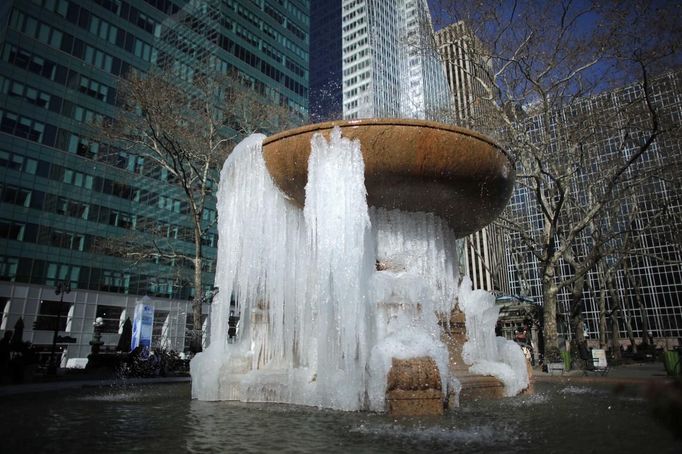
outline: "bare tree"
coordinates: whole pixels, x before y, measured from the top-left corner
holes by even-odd
[[[546,354],[553,360],[558,356],[557,305],[561,291],[572,295],[575,322],[580,320],[579,308],[587,272],[595,267],[603,256],[598,246],[603,239],[595,243],[585,242],[608,208],[616,204],[630,180],[631,171],[673,125],[662,123],[660,109],[653,97],[651,77],[678,62],[679,30],[674,23],[675,12],[655,2],[607,2],[606,6],[591,2],[540,2],[519,0],[512,2],[493,1],[471,2],[440,1],[441,17],[448,21],[463,20],[478,44],[460,48],[470,58],[446,60],[474,79],[482,89],[477,100],[495,108],[483,110],[484,115],[468,119],[468,125],[492,135],[515,156],[517,167],[517,190],[538,212],[535,218],[517,217],[511,209],[499,221],[538,262],[543,299]],[[618,97],[612,90],[629,84],[636,86],[631,95]],[[605,144],[604,138],[612,138],[616,142]]]
[[[110,239],[104,247],[136,263],[161,261],[175,267],[178,279],[186,279],[189,268],[194,291],[193,308],[193,328],[191,350],[201,351],[202,325],[202,304],[205,299],[203,277],[205,266],[204,241],[215,221],[215,216],[209,216],[218,182],[220,168],[237,140],[256,131],[271,133],[293,124],[297,117],[284,106],[269,100],[257,90],[253,82],[238,73],[227,75],[198,76],[189,84],[159,72],[151,72],[145,75],[132,74],[120,82],[119,89],[120,108],[116,119],[102,127],[100,132],[116,147],[143,158],[144,174],[160,176],[176,188],[183,203],[180,211],[191,220],[191,231],[187,236],[193,247],[189,249],[159,234],[154,227],[137,230],[131,235]]]

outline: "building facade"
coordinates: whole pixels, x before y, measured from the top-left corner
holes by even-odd
[[[678,71],[652,78],[649,89],[652,106],[656,111],[663,130],[645,154],[628,169],[624,178],[638,183],[636,193],[623,192],[614,207],[585,229],[570,248],[579,260],[589,254],[601,232],[608,232],[614,238],[604,246],[605,258],[588,273],[583,293],[582,312],[585,322],[584,326],[589,343],[597,346],[601,335],[610,338],[614,335],[624,343],[631,335],[638,343],[645,337],[662,347],[678,346],[682,337],[682,252],[679,222],[682,217],[681,183],[682,138],[679,127],[682,116],[682,74]],[[635,109],[642,104],[643,90],[641,83],[626,87],[581,100],[551,115],[535,115],[529,110],[528,126],[529,136],[535,140],[548,140],[549,147],[559,156],[564,145],[559,137],[579,120],[603,126],[591,131],[582,145],[591,165],[574,180],[570,190],[577,200],[585,201],[592,187],[599,189],[599,182],[613,161],[634,154],[651,121],[650,112]],[[506,248],[512,293],[542,305],[542,285],[539,265],[517,234],[509,236]],[[543,226],[543,216],[534,196],[527,188],[517,187],[509,204],[514,218],[527,224],[531,233],[538,234]],[[567,340],[573,336],[570,323],[570,288],[560,292],[557,314],[559,334]],[[559,280],[570,277],[572,272],[568,263],[562,261],[557,271]],[[566,222],[571,222],[572,215],[569,209]]]
[[[438,115],[449,108],[450,94],[443,68],[433,47],[424,42],[433,36],[430,14],[426,0],[399,0],[392,2],[377,0],[342,0],[342,43],[343,73],[342,80],[343,102],[343,117],[347,119],[379,117],[437,119]]]
[[[449,25],[435,33],[435,43],[442,59],[445,63],[446,76],[453,95],[453,122],[461,127],[491,128],[495,126],[493,122],[495,106],[491,94],[492,85],[491,81],[492,67],[492,61],[486,54],[484,46],[462,20]]]
[[[12,330],[19,317],[25,322],[24,340],[45,351],[49,349],[59,312],[61,333],[77,339],[68,346],[68,357],[84,357],[89,351],[95,317],[103,317],[105,347],[115,346],[122,321],[132,316],[135,303],[145,297],[155,308],[154,326],[158,341],[164,336],[165,347],[181,351],[185,348],[185,326],[192,323],[189,307],[195,291],[179,266],[162,262],[139,265],[102,253],[95,246],[99,239],[124,236],[150,225],[179,248],[191,248],[191,224],[180,187],[169,184],[163,172],[153,172],[141,157],[119,150],[93,136],[91,125],[112,120],[116,115],[118,80],[132,71],[143,73],[157,67],[190,85],[195,73],[237,71],[250,87],[301,117],[308,116],[308,0],[251,1],[111,0],[4,1],[0,11],[0,290],[1,331]],[[205,219],[209,234],[204,238],[205,288],[212,288],[216,257],[215,204],[213,200]],[[57,283],[69,284],[70,293],[54,294]]]
[[[435,44],[442,59],[452,96],[452,109],[442,115],[445,121],[458,126],[469,128],[473,127],[479,132],[485,133],[494,128],[493,113],[495,107],[488,95],[490,76],[492,67],[490,60],[486,57],[482,43],[472,34],[464,22],[460,21],[443,28],[435,33]],[[475,288],[482,289],[498,294],[509,295],[511,291],[507,274],[507,266],[502,232],[492,224],[463,239],[460,265],[464,273],[470,277]]]
[[[499,296],[512,294],[508,273],[508,265],[506,259],[504,237],[499,227],[491,224],[461,240],[460,267],[462,273],[470,277],[474,288],[485,290]]]

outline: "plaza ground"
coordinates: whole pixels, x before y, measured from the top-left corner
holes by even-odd
[[[600,383],[617,385],[640,384],[664,384],[672,381],[672,377],[667,376],[662,362],[645,362],[611,367],[605,375],[590,372],[586,374],[581,370],[571,370],[559,375],[551,375],[538,368],[533,368],[532,382],[557,381],[571,383]],[[0,397],[18,394],[100,387],[109,387],[123,385],[144,385],[170,383],[190,382],[191,378],[187,376],[117,379],[105,377],[89,377],[85,375],[59,377],[50,381],[38,382],[0,386]]]

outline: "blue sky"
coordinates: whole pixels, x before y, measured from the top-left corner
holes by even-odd
[[[428,0],[428,2],[434,24],[437,30],[443,27],[443,26],[453,22],[453,18],[449,18],[441,6],[441,0]],[[470,0],[464,0],[467,1],[472,1]]]

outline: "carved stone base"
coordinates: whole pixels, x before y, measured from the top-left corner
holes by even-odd
[[[495,377],[472,374],[468,371],[469,366],[465,364],[462,358],[462,349],[467,340],[465,314],[458,309],[454,309],[450,315],[449,320],[440,320],[443,331],[442,340],[449,349],[449,371],[460,383],[462,387],[458,398],[455,394],[448,395],[448,408],[454,408],[465,402],[481,399],[496,399],[504,397],[504,385]]]
[[[443,389],[438,368],[432,357],[419,357],[406,360],[393,358],[392,367],[387,377],[387,410],[390,415],[400,416],[443,415]],[[440,322],[443,329],[442,340],[449,349],[449,373],[457,379],[462,386],[458,397],[453,390],[448,390],[448,408],[454,408],[464,403],[482,399],[497,399],[505,397],[505,389],[503,383],[495,377],[472,374],[462,358],[462,348],[467,339],[464,313],[456,309],[450,315],[450,320]],[[523,392],[532,394],[532,385]],[[533,372],[528,363],[529,378]]]
[[[439,371],[435,361],[429,357],[419,357],[405,360],[393,358],[391,369],[387,377],[387,391],[386,396],[388,413],[393,416],[409,416],[442,415],[444,411],[442,387]]]
[[[462,386],[459,396],[459,403],[468,402],[481,399],[496,399],[503,398],[505,394],[504,386],[501,381],[494,377],[467,373],[463,374],[458,374],[457,378]],[[451,409],[455,404],[451,398],[449,402]]]

